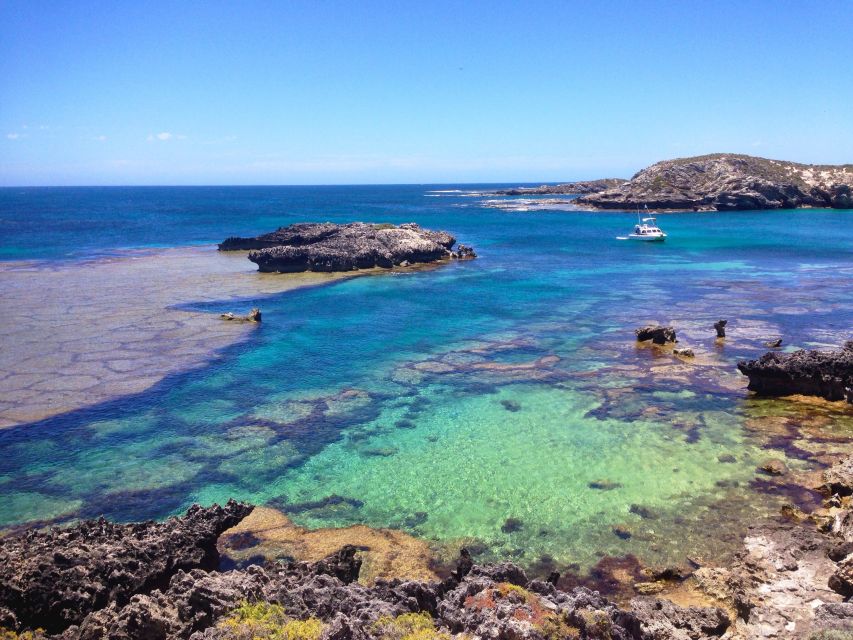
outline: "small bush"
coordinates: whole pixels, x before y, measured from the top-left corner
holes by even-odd
[[[381,617],[372,625],[371,630],[379,640],[450,640],[450,635],[435,628],[434,621],[428,613],[407,613],[395,617],[385,616]]]
[[[289,618],[281,606],[264,602],[252,604],[245,603],[233,611],[228,617],[217,624],[217,628],[228,633],[228,637],[238,640],[319,640],[323,630],[323,623],[314,617],[306,620],[298,620]]]
[[[394,224],[388,223],[378,223],[373,225],[374,230],[383,230],[392,229],[396,228]]]

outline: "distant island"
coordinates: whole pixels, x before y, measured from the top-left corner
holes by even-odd
[[[574,201],[579,205],[600,209],[631,209],[644,206],[660,210],[753,210],[816,207],[844,209],[853,208],[853,165],[811,165],[736,154],[719,153],[701,156],[661,161],[642,170],[627,181],[612,187],[583,195]]]
[[[590,194],[599,192],[617,187],[627,182],[627,179],[615,178],[605,178],[588,181],[579,181],[554,185],[542,185],[538,187],[519,187],[510,189],[494,191],[495,195],[507,195],[511,196],[530,195],[575,194]]]

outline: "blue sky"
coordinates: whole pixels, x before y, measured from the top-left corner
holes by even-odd
[[[850,1],[584,2],[336,2],[319,0],[300,2],[129,2],[0,0],[0,185],[133,184],[298,184],[549,181],[628,175],[659,159],[724,151],[816,163],[853,162],[853,5]]]

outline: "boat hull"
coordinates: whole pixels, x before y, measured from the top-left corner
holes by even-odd
[[[666,240],[666,235],[641,235],[631,234],[626,237],[630,240],[649,242],[662,242]]]

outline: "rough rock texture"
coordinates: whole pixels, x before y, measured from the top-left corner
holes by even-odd
[[[596,193],[616,187],[625,183],[628,180],[616,178],[607,178],[588,181],[580,181],[555,185],[544,185],[537,187],[519,187],[511,189],[495,191],[495,195],[508,195],[512,196],[535,195],[568,194],[589,194]]]
[[[703,156],[662,161],[644,169],[632,177],[630,181],[614,188],[580,197],[576,203],[604,209],[631,209],[643,205],[656,209],[746,210],[809,207],[853,208],[853,165],[808,165],[735,154],[714,154]]]
[[[742,551],[725,567],[701,567],[683,584],[683,589],[693,600],[699,594],[717,603],[731,614],[731,623],[724,637],[731,640],[753,640],[769,638],[807,639],[820,631],[853,628],[853,536],[853,501],[833,495],[824,502],[824,506],[807,515],[795,509],[783,510],[788,516],[755,524],[749,528]],[[853,456],[835,464],[823,474],[824,488],[850,490],[853,486]],[[666,614],[664,624],[672,624],[679,618],[676,614]],[[644,632],[654,632],[654,625],[646,624]],[[693,637],[671,634],[661,638]],[[651,603],[645,610],[658,608],[659,604]],[[636,603],[632,603],[640,616]]]
[[[435,232],[423,229],[413,223],[397,226],[354,223],[340,225],[329,223],[303,223],[281,228],[274,232],[253,238],[229,238],[219,245],[219,251],[250,250],[249,259],[257,264],[261,272],[294,272],[311,271],[334,272],[376,267],[390,268],[396,265],[433,262],[451,258],[467,259],[477,257],[472,248],[460,244],[456,251],[452,250],[456,239],[444,231]]]
[[[790,354],[784,354],[769,352],[757,360],[738,362],[738,369],[749,378],[748,389],[767,396],[782,396],[796,394],[818,396],[833,401],[846,400],[851,401],[850,387],[853,387],[853,341],[848,341],[842,350],[834,352],[828,352],[800,350]]]
[[[184,516],[157,523],[114,524],[104,520],[86,521],[69,528],[57,528],[44,532],[36,531],[0,538],[0,610],[1,619],[10,617],[18,627],[41,627],[50,632],[58,632],[111,602],[123,606],[132,596],[165,586],[176,572],[194,568],[211,569],[217,566],[219,558],[215,542],[222,532],[235,525],[252,510],[252,506],[230,501],[223,507],[202,508],[194,505]]]
[[[647,326],[634,330],[638,341],[642,342],[650,340],[655,344],[662,345],[677,342],[676,333],[673,327],[665,326]]]
[[[511,563],[477,567],[463,549],[457,570],[443,581],[378,580],[369,587],[358,582],[362,562],[356,547],[347,546],[318,562],[272,562],[224,572],[211,569],[213,542],[222,528],[242,518],[252,507],[232,502],[224,508],[191,508],[186,515],[161,524],[113,525],[103,521],[89,522],[64,530],[28,534],[4,540],[4,589],[15,579],[29,590],[22,598],[5,590],[0,606],[0,621],[19,630],[50,624],[47,631],[64,640],[99,640],[235,639],[234,630],[217,624],[243,603],[263,601],[281,606],[288,616],[298,619],[316,617],[325,624],[324,640],[366,640],[375,635],[372,625],[381,617],[427,612],[440,632],[499,640],[550,640],[557,638],[624,640],[687,638],[694,640],[717,637],[729,624],[728,616],[714,608],[685,608],[650,598],[640,599],[627,611],[582,586],[563,592],[549,582],[528,579],[524,571]],[[66,570],[66,558],[75,557],[74,570]],[[34,577],[26,571],[35,566],[40,574]]]

